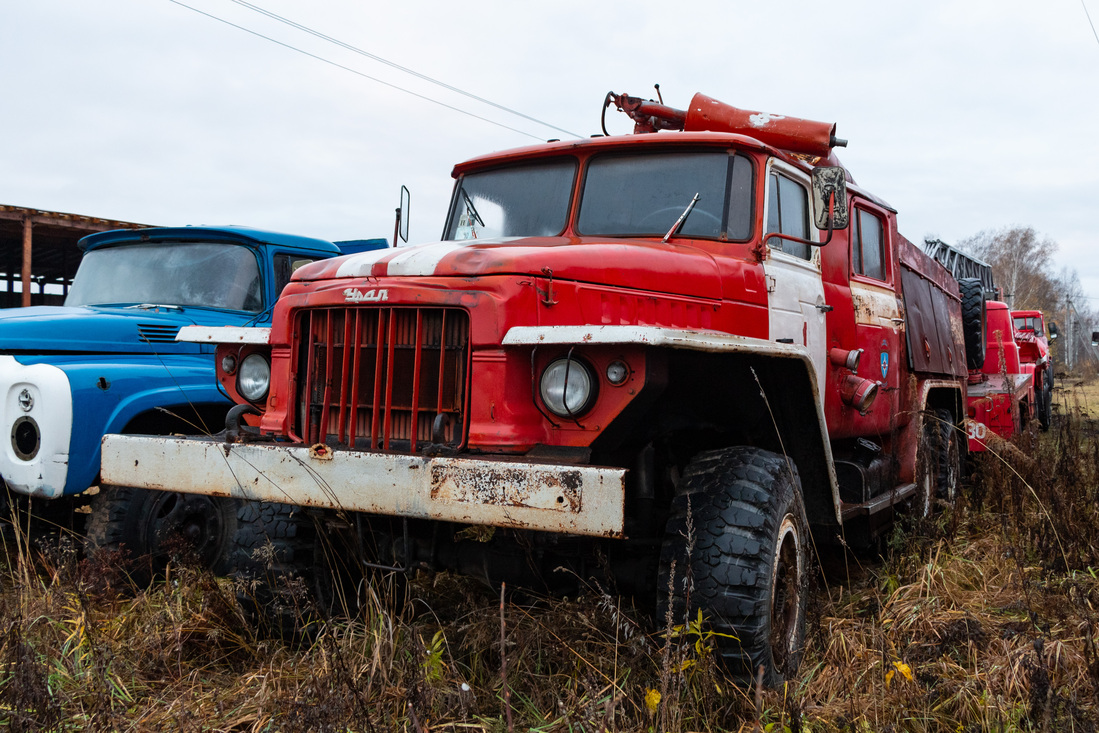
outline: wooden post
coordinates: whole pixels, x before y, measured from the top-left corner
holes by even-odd
[[[29,307],[31,304],[31,294],[30,290],[32,259],[32,233],[33,225],[30,216],[25,216],[23,222],[23,250],[22,273],[22,307]]]

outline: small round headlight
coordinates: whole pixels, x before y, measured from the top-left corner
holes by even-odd
[[[251,354],[241,362],[237,378],[237,386],[240,393],[243,397],[251,402],[261,401],[267,394],[270,380],[270,366],[266,358],[259,354]]]
[[[223,372],[230,375],[235,372],[237,365],[237,359],[235,355],[231,354],[226,354],[221,361],[221,368]]]
[[[608,365],[606,371],[606,377],[610,383],[617,386],[623,384],[629,376],[629,368],[623,361],[615,360]]]
[[[548,409],[558,416],[567,417],[579,415],[587,411],[594,402],[595,392],[595,382],[591,370],[584,362],[574,359],[559,359],[551,363],[544,371],[540,383],[540,391],[542,399]]]

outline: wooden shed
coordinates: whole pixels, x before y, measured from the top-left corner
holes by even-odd
[[[46,211],[0,204],[0,307],[12,307],[36,305],[61,305],[77,269],[81,254],[76,242],[85,235],[106,230],[139,228],[146,225],[81,215]]]

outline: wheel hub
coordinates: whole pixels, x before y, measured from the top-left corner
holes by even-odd
[[[225,528],[221,512],[216,498],[198,495],[185,495],[165,492],[162,497],[158,497],[151,513],[152,524],[149,542],[151,554],[161,560],[181,549],[172,542],[182,541],[187,549],[196,554],[199,561],[206,565],[212,562],[219,551],[224,539]]]
[[[800,598],[805,589],[801,587],[801,563],[800,540],[793,516],[787,514],[780,525],[774,559],[771,613],[770,644],[775,666],[786,673],[790,658],[796,653],[794,646],[797,641],[798,618],[801,606]]]

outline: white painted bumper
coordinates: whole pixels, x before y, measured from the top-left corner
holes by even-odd
[[[101,471],[103,483],[331,508],[379,514],[575,534],[623,537],[625,469],[456,458],[437,458],[348,451],[330,451],[327,458],[312,457],[307,447],[263,444],[225,444],[203,439],[108,435],[103,438]]]
[[[63,493],[68,473],[69,451],[73,417],[71,389],[67,376],[61,369],[47,364],[22,365],[9,355],[0,355],[0,474],[9,487],[21,493],[54,499]],[[33,425],[39,436],[38,450],[30,457],[21,457],[16,451],[13,433],[20,421]]]

